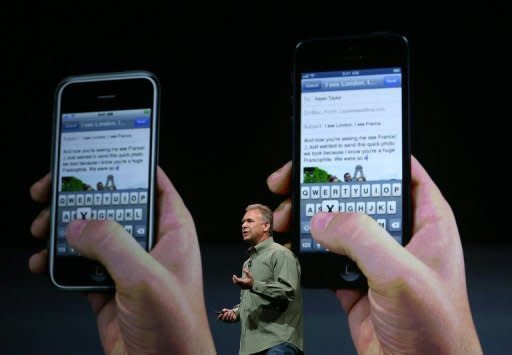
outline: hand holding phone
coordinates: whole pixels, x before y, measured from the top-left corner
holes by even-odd
[[[366,288],[366,279],[354,262],[347,257],[333,253],[312,238],[310,224],[312,217],[320,212],[355,212],[364,213],[374,218],[382,228],[400,244],[405,245],[410,237],[410,195],[409,73],[407,40],[403,37],[392,34],[377,34],[372,35],[302,41],[296,47],[294,68],[294,108],[292,212],[294,247],[302,266],[302,283],[304,287],[325,288]]]
[[[182,199],[162,169],[157,167],[157,192],[159,209],[154,247],[148,254],[127,231],[114,221],[76,220],[70,223],[66,237],[69,244],[84,257],[100,261],[114,279],[116,287],[114,292],[88,292],[87,295],[97,319],[98,330],[105,354],[118,351],[133,354],[149,353],[204,354],[216,354],[208,323],[204,302],[200,252],[194,222]],[[33,185],[30,192],[33,200],[46,205],[49,201],[50,179],[49,174]],[[49,214],[44,210],[35,219],[31,228],[33,235],[39,238],[48,238]],[[47,254],[44,250],[30,257],[29,265],[32,272],[47,273]]]
[[[451,208],[425,170],[413,156],[411,162],[413,207],[416,218],[410,242],[403,248],[391,236],[370,217],[364,214],[342,213],[321,213],[314,216],[311,223],[314,239],[333,253],[351,256],[367,277],[369,289],[336,289],[336,296],[347,315],[354,346],[357,353],[369,353],[368,348],[377,353],[446,353],[483,354],[472,318],[469,305],[465,278],[463,253],[455,219]],[[288,163],[268,177],[267,183],[271,191],[279,195],[290,195],[292,165]],[[278,209],[274,210],[274,224],[279,231],[287,232],[291,208],[289,199],[285,199]]]

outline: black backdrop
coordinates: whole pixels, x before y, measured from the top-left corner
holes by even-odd
[[[162,84],[160,163],[174,182],[195,217],[201,242],[240,242],[239,221],[245,205],[257,201],[276,207],[280,200],[268,192],[265,182],[266,176],[290,158],[290,77],[292,53],[296,41],[308,37],[389,30],[406,34],[411,44],[412,86],[412,151],[428,170],[454,208],[464,243],[507,242],[505,196],[509,185],[506,180],[509,135],[507,130],[509,82],[505,79],[510,63],[508,34],[504,9],[492,6],[465,8],[380,6],[319,2],[301,5],[291,2],[251,5],[189,3],[183,7],[158,5],[147,2],[111,2],[108,6],[91,2],[31,1],[2,6],[2,55],[4,64],[1,83],[4,204],[4,243],[11,247],[37,248],[38,244],[29,237],[29,225],[39,208],[29,200],[28,187],[49,169],[53,92],[57,83],[66,75],[132,69],[147,69],[157,74]]]

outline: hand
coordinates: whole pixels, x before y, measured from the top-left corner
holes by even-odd
[[[232,279],[233,283],[243,289],[251,289],[254,283],[254,278],[252,273],[247,268],[243,268],[243,273],[247,276],[243,277],[238,277],[235,275],[232,276]]]
[[[193,219],[176,190],[163,171],[158,167],[157,177],[158,193],[158,208],[157,243],[150,254],[143,250],[122,226],[112,221],[95,221],[77,220],[69,225],[66,233],[69,244],[83,255],[101,262],[106,268],[115,282],[116,290],[113,295],[94,293],[88,295],[92,307],[97,316],[97,324],[102,345],[106,354],[129,353],[137,354],[146,353],[216,354],[207,319],[203,295],[201,263],[198,242]],[[47,175],[31,187],[32,198],[39,203],[48,203],[51,175]],[[45,208],[34,221],[31,228],[32,234],[39,238],[48,237],[50,212]],[[47,266],[47,250],[31,256],[28,267],[34,272],[44,272]]]
[[[313,238],[323,246],[336,253],[346,255],[356,262],[368,280],[369,288],[367,292],[352,290],[337,290],[336,295],[348,316],[349,326],[357,353],[405,353],[481,354],[482,351],[472,318],[467,295],[463,254],[455,219],[450,207],[426,172],[416,159],[412,158],[412,187],[414,219],[412,238],[406,247],[401,246],[371,218],[364,214],[350,213],[322,213],[315,216],[311,223]],[[284,167],[270,176],[267,181],[269,188],[276,193],[285,194],[289,193],[291,164],[287,163]],[[290,219],[290,201],[286,200],[274,213],[275,223],[279,228],[288,228]]]
[[[232,323],[237,321],[237,317],[236,312],[232,309],[223,308],[218,314],[217,319],[228,323]]]

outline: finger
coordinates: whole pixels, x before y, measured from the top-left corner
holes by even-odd
[[[158,243],[151,252],[154,257],[169,270],[182,270],[184,269],[196,272],[200,265],[200,256],[196,232],[194,222],[190,213],[186,207],[181,197],[176,190],[169,179],[159,166],[157,172],[158,198]]]
[[[30,257],[28,262],[29,268],[30,271],[34,273],[43,273],[47,271],[48,261],[48,249],[44,249],[39,252],[35,254],[34,254]]]
[[[412,184],[412,193],[414,209],[414,219],[413,234],[427,224],[437,221],[442,218],[449,218],[453,219],[453,214],[450,207],[438,188],[421,164],[412,155],[411,160]]]
[[[44,204],[49,202],[50,197],[51,181],[51,176],[48,172],[44,177],[34,183],[30,188],[30,192],[31,198],[35,201],[39,203],[43,203]]]
[[[347,289],[340,289],[335,291],[336,296],[345,312],[348,314],[350,313],[354,306],[366,293],[359,290]]]
[[[93,312],[97,315],[104,308],[113,297],[113,294],[97,293],[88,293],[87,296],[92,308]]]
[[[364,294],[362,291],[346,289],[344,290],[336,290],[336,296],[348,316],[349,326],[352,338],[354,340],[367,338],[368,331],[363,326],[368,320],[370,313],[370,305],[367,297],[362,298]]]
[[[270,175],[267,179],[267,184],[269,188],[273,193],[282,195],[286,195],[290,193],[292,163],[293,162],[289,161],[276,171]]]
[[[39,238],[48,238],[49,233],[50,221],[50,213],[49,208],[44,208],[34,220],[31,226],[31,233],[34,237]]]
[[[423,264],[398,243],[373,219],[365,214],[353,213],[318,213],[312,218],[311,227],[313,238],[324,247],[335,253],[348,256],[355,262],[368,279],[369,286],[378,290],[384,290],[392,286],[392,282],[402,282],[401,277],[410,276],[412,268],[422,268]],[[413,275],[418,271],[412,271]]]
[[[465,281],[464,269],[454,266],[464,264],[460,238],[454,215],[448,203],[428,174],[418,161],[413,156],[411,160],[412,180],[412,196],[414,209],[413,222],[413,237],[406,246],[407,250],[432,269],[443,274],[445,278],[451,276],[451,284],[456,285],[462,285]]]
[[[140,282],[145,280],[148,273],[148,268],[150,273],[157,274],[161,266],[148,254],[122,226],[115,222],[107,220],[103,221],[93,220],[75,220],[68,225],[66,232],[66,237],[70,245],[82,255],[91,259],[97,260],[104,265],[115,282],[117,291],[131,289],[137,286]]]
[[[248,269],[244,269],[244,271],[248,278],[252,279],[253,277],[253,276],[252,272]]]
[[[277,208],[273,213],[273,229],[278,232],[286,232],[290,230],[291,214],[291,200],[292,199],[288,198],[280,204]]]

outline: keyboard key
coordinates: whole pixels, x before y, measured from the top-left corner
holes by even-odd
[[[82,207],[77,209],[77,218],[80,219],[84,219],[88,220],[91,219],[92,209],[89,207]]]
[[[321,196],[323,199],[330,198],[330,186],[322,186],[321,189]]]
[[[338,212],[339,202],[336,200],[326,200],[322,202],[322,205],[321,210],[327,212]]]
[[[372,215],[376,213],[376,202],[374,201],[368,201],[366,205],[366,213],[370,215]]]
[[[396,202],[397,201],[392,200],[391,201],[387,201],[387,213],[390,214],[395,214],[397,213]]]
[[[68,223],[72,220],[71,219],[70,211],[63,211],[62,214],[62,219],[63,223]]]
[[[340,196],[340,186],[338,185],[336,185],[331,187],[331,197],[334,198],[339,198]]]
[[[129,196],[131,195],[127,192],[123,192],[122,194],[121,192],[121,204],[125,205],[128,204],[129,204],[129,199],[130,201]]]
[[[367,184],[363,184],[365,185],[361,185],[361,196],[364,197],[370,197],[371,195],[371,185]]]
[[[309,199],[310,197],[310,187],[308,186],[302,186],[301,189],[301,199]]]
[[[120,193],[112,193],[111,203],[114,205],[119,205],[121,202],[121,197]]]
[[[360,197],[360,185],[356,184],[353,184],[351,187],[351,197],[357,198]]]
[[[311,189],[311,198],[314,199],[319,199],[320,197],[320,187],[318,186],[312,186]]]
[[[307,204],[306,205],[305,212],[306,216],[310,217],[314,216],[315,212],[315,205],[313,203],[309,203]]]
[[[117,209],[116,212],[116,221],[123,221],[124,219],[124,209]]]
[[[393,219],[389,219],[388,230],[391,231],[400,231],[401,229],[401,221],[400,219],[392,218]]]
[[[95,193],[94,196],[94,205],[96,205],[97,206],[102,204],[103,198],[101,193]]]
[[[67,196],[65,195],[59,195],[58,202],[58,206],[61,207],[65,207],[67,203]]]
[[[133,209],[125,209],[124,216],[125,216],[125,220],[128,221],[132,221],[133,219]]]
[[[124,225],[125,230],[130,234],[134,235],[133,234],[133,226],[131,225]]]
[[[111,203],[111,193],[104,193],[103,196],[103,204],[106,205],[110,205]]]
[[[401,184],[399,183],[393,183],[392,186],[392,195],[395,196],[401,196],[402,193],[401,188]]]

